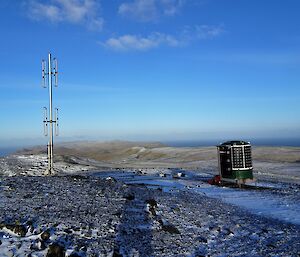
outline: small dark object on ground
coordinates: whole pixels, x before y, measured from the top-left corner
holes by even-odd
[[[49,230],[44,231],[41,235],[41,239],[44,241],[46,241],[50,238],[50,234]]]
[[[153,207],[157,207],[157,203],[155,199],[150,199],[146,201],[146,203]]]
[[[74,175],[69,176],[73,179],[80,180],[87,179],[87,177],[83,175],[76,174]]]
[[[130,201],[134,200],[135,198],[136,197],[132,194],[128,194],[124,196],[124,198]]]
[[[156,216],[156,213],[157,203],[155,199],[150,199],[145,202],[148,204],[149,204],[149,212],[154,216]]]
[[[171,234],[180,234],[180,232],[174,225],[170,224],[166,225],[162,225],[162,229],[165,231],[170,233]]]
[[[68,228],[64,230],[65,233],[70,234],[72,233],[72,230]]]
[[[220,175],[217,175],[212,178],[208,180],[208,183],[212,185],[220,185],[221,183],[221,179]]]
[[[202,236],[200,236],[196,238],[199,242],[203,243],[207,243],[208,242],[206,238]]]
[[[22,237],[24,237],[25,236],[27,232],[27,228],[23,225],[18,225],[8,224],[4,226],[6,227],[6,228],[21,236]]]
[[[64,257],[65,255],[65,251],[64,247],[56,243],[49,245],[49,249],[47,253],[46,257]]]
[[[123,255],[119,253],[119,248],[115,248],[113,252],[113,253],[112,257],[123,257]]]
[[[114,215],[118,217],[119,217],[123,214],[122,213],[121,211],[118,211],[112,214],[113,215]]]
[[[19,236],[23,237],[25,236],[27,232],[27,228],[23,225],[16,225],[14,231],[15,233],[21,235]]]

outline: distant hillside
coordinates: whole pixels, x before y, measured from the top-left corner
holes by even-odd
[[[153,142],[135,142],[113,141],[111,142],[75,142],[60,144],[56,144],[55,149],[55,155],[67,157],[69,156],[92,159],[104,163],[102,164],[108,163],[114,166],[121,167],[135,167],[139,166],[148,167],[178,167],[183,165],[186,166],[198,166],[194,164],[199,161],[216,159],[216,151],[215,147],[211,147],[195,148],[191,147],[187,148],[183,147],[169,147],[161,143]],[[25,149],[17,153],[28,155],[46,153],[46,147],[42,146]]]
[[[164,147],[164,145],[160,143],[156,142],[138,142],[116,141],[103,142],[91,141],[77,141],[79,142],[74,142],[60,143],[55,145],[55,154],[60,155],[70,155],[80,157],[84,157],[102,161],[117,159],[138,153],[141,149],[150,149]],[[38,146],[30,148],[26,148],[17,152],[19,154],[26,154],[24,155],[33,154],[39,154],[48,152],[46,146]]]
[[[59,144],[55,144],[55,154],[63,156],[72,156],[92,159],[103,162],[106,162],[130,164],[152,162],[153,165],[158,164],[162,165],[177,164],[194,164],[200,161],[208,161],[212,160],[217,163],[217,154],[216,147],[169,147],[163,144],[156,142],[132,142],[120,141],[102,142],[86,141],[84,142],[74,142]],[[290,162],[291,163],[300,162],[300,147],[253,147],[253,157],[254,161]],[[35,154],[46,153],[46,146],[38,146],[36,147],[22,150],[17,153],[21,154]]]

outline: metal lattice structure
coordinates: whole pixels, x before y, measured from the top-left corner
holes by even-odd
[[[48,85],[49,93],[49,110],[44,106],[44,121],[43,119],[44,127],[44,135],[47,136],[49,135],[49,141],[47,146],[48,160],[48,167],[45,174],[50,175],[54,174],[53,158],[54,134],[54,129],[57,137],[59,132],[58,127],[58,110],[59,109],[55,108],[55,112],[53,117],[53,87],[52,89],[53,83],[54,78],[54,84],[56,88],[58,85],[58,65],[56,57],[52,60],[51,52],[48,55],[48,62],[42,59],[42,84],[43,88],[47,88]],[[49,119],[47,118],[49,114]]]

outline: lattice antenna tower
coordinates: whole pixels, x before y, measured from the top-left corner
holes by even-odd
[[[47,88],[47,85],[49,90],[49,109],[46,107],[44,107],[44,121],[43,119],[44,127],[44,135],[49,137],[49,141],[47,146],[48,160],[48,167],[44,175],[53,175],[54,173],[53,159],[54,131],[57,137],[59,133],[58,112],[58,108],[55,108],[53,117],[53,89],[52,87],[54,79],[54,86],[57,87],[58,85],[58,63],[56,58],[52,59],[51,52],[48,55],[48,62],[42,59],[42,84],[43,88]]]

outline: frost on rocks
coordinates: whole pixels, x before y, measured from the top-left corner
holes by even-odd
[[[281,223],[252,214],[214,199],[182,192],[172,194],[135,185],[127,186],[118,182],[80,176],[46,177],[34,177],[15,176],[15,177],[1,177],[1,197],[0,208],[1,228],[0,236],[1,240],[0,251],[5,256],[44,256],[58,244],[67,256],[77,253],[80,256],[198,256],[202,255],[219,256],[224,253],[230,256],[296,256],[299,251],[299,226]]]
[[[11,176],[19,175],[42,176],[47,168],[47,155],[43,154],[36,155],[11,155],[0,159],[0,175]],[[91,165],[83,164],[79,164],[80,160],[78,160],[74,157],[59,156],[55,156],[55,172],[59,174],[73,174],[82,171],[86,171],[96,168]]]
[[[208,197],[193,190],[178,190],[167,192],[156,187],[151,187],[135,184],[126,184],[108,175],[108,179],[88,175],[82,171],[84,165],[61,162],[58,166],[63,171],[66,165],[67,171],[56,176],[47,177],[41,176],[46,161],[37,156],[21,157],[1,159],[0,196],[0,256],[138,256],[298,256],[300,251],[300,229],[299,225],[281,221],[248,212],[247,210],[215,198]],[[137,176],[142,176],[153,171],[141,170]],[[124,177],[123,171],[117,171]],[[169,170],[163,170],[165,175]],[[38,164],[33,168],[32,163]],[[75,172],[80,170],[81,174]],[[158,174],[163,172],[158,170]]]

